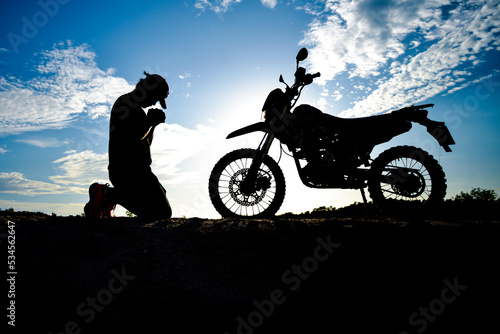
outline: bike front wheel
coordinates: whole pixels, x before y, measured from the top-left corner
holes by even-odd
[[[214,167],[210,175],[209,182],[209,192],[210,198],[216,210],[220,213],[222,217],[244,217],[261,218],[274,216],[282,204],[284,199],[286,187],[283,174],[278,164],[270,157],[266,155],[258,171],[255,181],[251,188],[251,192],[242,190],[243,182],[247,175],[251,164],[258,151],[251,149],[240,149],[231,152],[222,157]]]

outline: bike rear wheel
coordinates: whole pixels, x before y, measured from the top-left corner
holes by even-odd
[[[396,146],[385,151],[376,158],[372,164],[370,171],[370,177],[368,181],[368,189],[374,204],[383,209],[388,209],[400,211],[410,209],[432,208],[441,203],[446,195],[446,182],[445,175],[442,168],[434,158],[426,152],[418,148],[410,146]]]
[[[214,166],[209,179],[209,192],[210,198],[216,210],[220,213],[222,217],[249,217],[256,218],[271,217],[277,212],[284,200],[286,184],[283,174],[278,164],[270,157],[266,155],[257,173],[257,177],[250,193],[242,190],[242,183],[245,179],[251,164],[258,151],[251,149],[240,149],[227,154]]]

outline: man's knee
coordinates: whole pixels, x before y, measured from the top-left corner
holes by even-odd
[[[153,208],[155,209],[150,210],[150,212],[151,216],[157,219],[168,219],[172,217],[172,210],[168,201],[162,205],[158,205]]]
[[[169,205],[168,208],[164,208],[159,214],[159,218],[164,219],[170,219],[172,216],[172,211]]]

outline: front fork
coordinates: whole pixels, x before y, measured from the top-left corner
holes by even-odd
[[[258,172],[263,161],[265,157],[268,153],[271,145],[275,137],[274,132],[271,132],[266,135],[263,142],[256,151],[256,155],[253,159],[247,174],[245,178],[242,182],[240,188],[241,192],[246,195],[250,195],[256,191],[256,184]]]
[[[272,130],[268,132],[257,150],[256,156],[253,158],[252,163],[248,171],[246,178],[242,181],[240,189],[245,195],[250,195],[256,191],[256,184],[258,172],[263,161],[266,155],[268,155],[270,148],[272,143],[275,138],[275,131],[281,131],[285,128],[287,121],[283,121],[286,114],[291,108],[291,106],[287,104],[283,108],[281,112],[275,108],[273,111],[273,115],[280,115],[269,122],[270,130]]]

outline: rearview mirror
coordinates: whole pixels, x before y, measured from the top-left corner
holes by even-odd
[[[305,60],[308,56],[308,52],[306,48],[301,48],[303,49],[300,49],[296,57],[297,62],[299,62]]]

